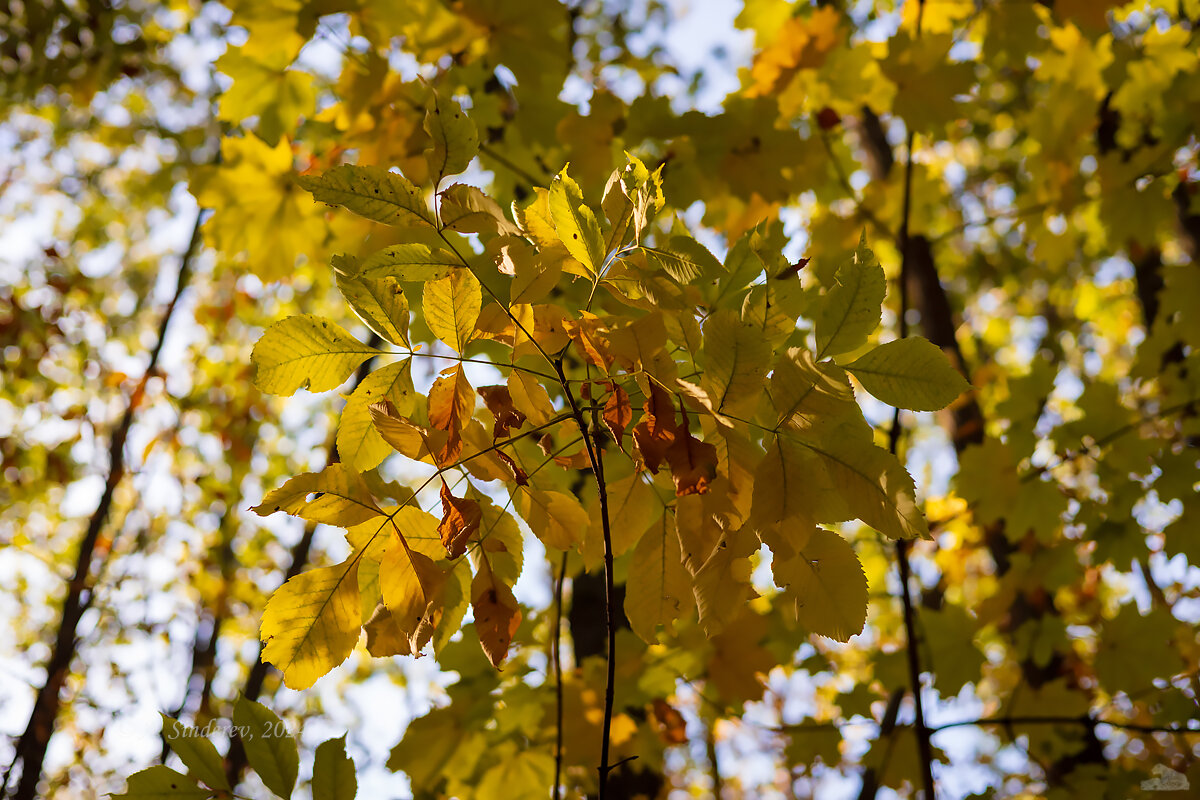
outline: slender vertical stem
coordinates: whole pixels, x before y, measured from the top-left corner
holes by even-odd
[[[561,796],[561,779],[563,748],[563,697],[561,649],[562,604],[568,557],[565,551],[562,556],[555,591],[555,620],[553,628],[552,653],[556,700],[556,734],[555,757],[555,774],[553,790],[553,800],[559,800]]]
[[[715,725],[717,720],[714,718],[707,723],[705,736],[706,752],[710,769],[710,776],[713,784],[712,789],[713,797],[719,800],[722,796],[722,782],[715,739]]]
[[[616,637],[616,619],[613,556],[607,489],[602,458],[603,435],[598,426],[591,430],[575,398],[571,392],[563,368],[561,356],[553,361],[563,391],[586,447],[597,488],[600,507],[604,550],[606,605],[606,621],[608,645],[604,719],[601,744],[601,761],[598,767],[599,777],[599,800],[605,800],[608,775],[612,768],[609,764],[610,738],[615,689]]]
[[[909,542],[902,540],[896,543],[903,607],[908,669],[914,704],[915,726],[924,788],[925,800],[936,800],[935,785],[932,770],[933,757],[929,730],[925,721],[920,675],[919,642],[916,634],[915,611],[910,592],[911,567],[908,556]],[[910,254],[910,230],[915,133],[910,127],[907,134],[902,217],[899,238],[901,250],[900,274],[898,279],[899,289],[898,329],[900,338],[905,338],[909,332],[906,316],[908,308],[908,281]],[[894,413],[892,425],[889,434],[889,450],[897,455],[901,433],[900,411],[898,407]],[[916,34],[919,39],[925,0],[918,0]]]

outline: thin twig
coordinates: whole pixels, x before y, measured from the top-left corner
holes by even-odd
[[[583,436],[597,488],[600,507],[604,549],[606,604],[606,621],[608,642],[604,721],[601,744],[601,759],[599,767],[599,800],[605,800],[609,772],[616,767],[608,764],[615,689],[616,615],[613,555],[607,492],[602,457],[602,433],[598,426],[591,431],[576,400],[571,392],[563,368],[561,354],[553,363],[573,417]]]
[[[57,725],[61,704],[60,691],[67,678],[78,648],[78,626],[83,614],[92,606],[95,584],[91,577],[95,567],[97,542],[108,521],[116,490],[126,473],[125,444],[147,381],[155,372],[170,323],[191,278],[195,256],[199,252],[204,211],[200,209],[197,214],[189,242],[182,256],[174,294],[162,313],[155,342],[141,382],[128,399],[122,416],[110,439],[109,468],[102,496],[90,519],[77,553],[74,573],[68,585],[61,614],[61,620],[46,668],[46,678],[39,690],[26,728],[16,744],[13,758],[0,785],[0,798],[6,796],[9,779],[17,763],[22,765],[21,776],[13,800],[32,800],[38,795],[37,786],[42,774],[49,740]],[[105,555],[100,555],[99,560],[102,567]]]
[[[908,556],[909,541],[899,540],[896,547],[905,630],[907,663],[914,704],[915,725],[925,800],[937,800],[932,768],[933,758],[930,731],[926,725],[923,705],[919,648],[919,640],[916,634],[915,610],[910,591],[911,568]],[[908,130],[903,192],[903,206],[899,240],[901,251],[900,273],[898,280],[899,297],[898,332],[901,340],[909,335],[906,314],[908,308],[908,279],[910,256],[910,227],[912,202],[913,159],[915,133],[910,126]],[[901,432],[900,410],[897,406],[889,434],[889,448],[893,455],[897,455]],[[925,0],[919,0],[915,34],[919,38]]]
[[[553,800],[559,800],[561,796],[561,779],[563,755],[563,694],[561,652],[561,636],[563,591],[568,561],[568,553],[564,551],[555,589],[555,621],[553,629],[552,655],[554,670],[556,705],[555,775],[553,793]]]

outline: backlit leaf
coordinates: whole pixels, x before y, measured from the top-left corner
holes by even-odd
[[[463,268],[461,260],[450,251],[442,248],[431,248],[425,245],[416,243],[409,243],[389,246],[373,254],[361,264],[360,273],[364,277],[378,279],[390,277],[402,281],[424,282],[437,280],[446,277]]]
[[[626,585],[625,612],[632,629],[641,639],[649,644],[657,643],[656,629],[662,625],[670,634],[675,620],[686,615],[696,605],[691,588],[691,577],[683,566],[679,543],[668,514],[663,514],[658,522],[643,534],[631,557],[629,578]]]
[[[393,344],[408,346],[409,305],[399,282],[394,278],[370,278],[360,275],[360,264],[352,258],[334,256],[335,282],[347,302],[360,320],[383,339]]]
[[[768,368],[771,354],[769,342],[753,327],[742,322],[737,313],[730,311],[718,311],[709,316],[703,328],[704,342],[703,351],[707,366],[702,383],[717,412],[737,413],[756,403],[761,394],[763,378]]]
[[[423,307],[426,322],[433,333],[455,351],[461,353],[475,334],[475,327],[482,305],[482,295],[479,282],[469,270],[461,269],[444,278],[426,283],[424,288]]]
[[[510,587],[497,579],[491,569],[483,562],[473,581],[471,589],[471,603],[475,619],[475,627],[485,654],[494,666],[499,668],[505,658],[522,617],[519,607]]]
[[[556,234],[569,253],[593,275],[598,274],[604,263],[605,255],[603,241],[598,223],[593,212],[584,202],[581,191],[575,181],[568,176],[566,166],[554,179],[550,188],[548,202]]]
[[[799,623],[810,631],[844,642],[862,631],[866,619],[868,595],[867,579],[850,543],[838,533],[818,527],[794,558],[786,560],[778,559],[772,564],[776,583],[787,590],[785,595],[793,604],[792,609]]]
[[[383,513],[374,502],[369,490],[358,473],[346,464],[335,463],[318,473],[306,473],[290,479],[281,487],[266,494],[260,504],[251,509],[262,517],[281,510],[313,522],[347,527],[358,524]],[[311,501],[309,495],[315,495]]]
[[[423,124],[433,143],[432,150],[425,153],[436,186],[444,176],[462,173],[478,152],[478,136],[474,122],[469,119],[457,102],[434,91],[431,95]]]
[[[455,559],[461,556],[466,550],[468,541],[478,532],[481,519],[481,512],[478,502],[465,498],[456,498],[443,479],[440,494],[442,506],[442,519],[438,529],[443,544],[449,557]]]
[[[338,565],[313,569],[293,577],[271,595],[263,612],[260,628],[260,637],[263,643],[262,659],[282,670],[287,687],[299,690],[312,686],[316,680],[344,661],[353,649],[361,628],[361,615],[357,574],[359,559],[354,555]]]
[[[178,755],[188,769],[189,775],[201,781],[207,786],[213,789],[229,791],[229,786],[222,760],[213,744],[198,729],[189,727],[162,713],[163,739],[177,756]]]
[[[377,466],[393,450],[380,435],[373,422],[370,408],[372,404],[385,400],[390,402],[398,415],[410,415],[415,408],[416,394],[412,380],[412,359],[404,359],[374,370],[363,379],[348,399],[340,417],[336,439],[339,457],[354,469],[362,473]]]
[[[319,316],[304,315],[290,317],[273,324],[256,343],[251,358],[256,367],[255,384],[260,390],[273,394],[291,394],[302,387],[314,392],[323,392],[341,385],[358,365],[380,351],[359,342],[334,322]]]
[[[836,283],[825,295],[818,310],[815,325],[818,359],[851,351],[863,345],[869,336],[879,325],[886,286],[884,273],[873,253],[867,246],[864,234],[853,257],[839,268],[836,274]]]
[[[402,227],[434,227],[434,219],[420,189],[401,175],[373,166],[342,165],[334,168],[319,176],[313,175],[299,176],[298,181],[302,187],[311,192],[316,201],[341,206],[374,221]]]
[[[934,411],[945,407],[971,387],[950,362],[943,351],[922,337],[913,336],[880,345],[846,366],[846,370],[854,374],[868,391],[884,402],[896,407],[922,411]]]
[[[129,776],[125,793],[111,795],[113,797],[128,800],[204,800],[213,796],[214,792],[200,787],[194,780],[160,764]]]

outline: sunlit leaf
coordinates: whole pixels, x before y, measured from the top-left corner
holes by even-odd
[[[380,351],[359,342],[333,321],[313,315],[288,317],[272,325],[256,343],[251,359],[257,368],[255,383],[262,391],[274,394],[291,394],[302,387],[314,392],[323,392],[341,385],[358,365]]]
[[[338,205],[374,221],[402,227],[433,227],[435,223],[421,190],[401,175],[371,166],[341,165],[321,175],[300,176],[298,180],[301,186],[312,193],[315,200],[333,205]]]

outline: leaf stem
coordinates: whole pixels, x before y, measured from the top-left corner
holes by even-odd
[[[609,757],[615,686],[616,617],[613,556],[607,489],[602,458],[602,434],[598,426],[591,431],[580,407],[569,388],[560,355],[553,363],[573,417],[582,434],[597,487],[600,508],[604,550],[606,622],[608,646],[606,658],[607,671],[605,695],[605,706],[601,745],[601,758],[599,768],[599,800],[605,800],[609,773],[617,765],[609,766]]]
[[[479,281],[481,287],[504,311],[506,315],[527,338],[549,364],[554,365],[555,361],[544,349],[540,344],[485,282]],[[438,228],[438,235],[459,260],[465,268],[474,273],[469,264],[459,251],[447,237],[443,228]]]

